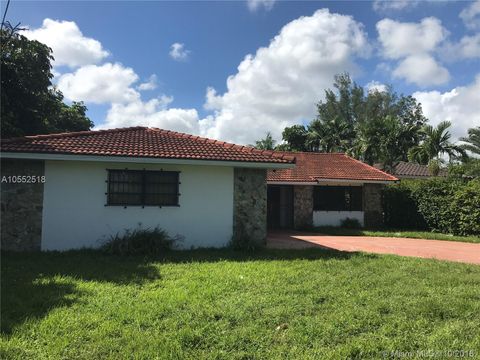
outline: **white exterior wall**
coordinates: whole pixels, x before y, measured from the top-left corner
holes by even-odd
[[[173,165],[167,164],[133,164],[72,161],[45,161],[45,176],[42,239],[42,250],[65,250],[86,247],[96,247],[108,236],[129,229],[134,229],[140,222],[143,227],[154,227],[158,225],[172,235],[181,234],[185,240],[180,244],[181,248],[202,247],[225,247],[231,239],[233,231],[233,167],[220,166]],[[107,178],[107,169],[119,168],[180,171],[179,200],[180,207],[160,207],[122,206],[106,206]]]
[[[346,218],[357,219],[362,227],[364,224],[364,211],[313,211],[313,226],[341,226],[341,220],[344,220]]]

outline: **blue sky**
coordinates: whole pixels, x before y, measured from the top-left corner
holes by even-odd
[[[30,28],[26,35],[44,42],[53,48],[54,56],[63,62],[55,65],[56,81],[68,100],[85,100],[91,118],[99,128],[138,125],[156,126],[244,143],[263,137],[268,130],[278,139],[284,126],[307,121],[314,115],[314,106],[333,79],[333,73],[348,70],[359,84],[391,84],[399,93],[414,94],[424,105],[424,110],[434,124],[446,118],[454,123],[453,132],[455,136],[463,135],[467,127],[480,125],[480,110],[478,106],[480,81],[475,78],[480,71],[480,2],[401,1],[388,3],[359,1],[252,1],[215,2],[129,2],[125,1],[45,2],[12,1],[8,16],[11,22],[20,22]],[[149,83],[151,90],[139,90],[139,84],[147,82],[153,74],[157,79]],[[236,69],[248,54],[253,55],[243,71]],[[170,54],[175,42],[178,49],[176,58]],[[209,101],[206,95],[208,87],[215,89]],[[228,76],[233,76],[231,86],[227,86]],[[275,36],[279,37],[276,45],[270,42]],[[311,63],[304,64],[311,54]],[[256,53],[262,47],[267,51]]]

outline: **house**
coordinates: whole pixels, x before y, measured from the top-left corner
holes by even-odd
[[[143,227],[161,226],[172,235],[180,234],[184,237],[181,247],[224,247],[240,232],[261,243],[266,239],[266,170],[294,167],[294,156],[269,151],[265,151],[155,128],[135,127],[121,129],[32,136],[2,141],[1,198],[1,225],[2,248],[6,250],[63,250],[98,246],[107,236],[137,227],[140,222]]]
[[[369,227],[379,227],[382,223],[383,217],[381,193],[382,186],[397,181],[395,177],[341,153],[294,153],[296,160],[295,168],[269,170],[267,175],[268,197],[268,228],[308,228],[312,226],[323,226],[328,225],[339,226],[342,220],[348,218],[357,220],[361,225]]]
[[[428,179],[434,177],[429,169],[427,165],[423,165],[411,162],[399,161],[393,168],[389,173],[394,176],[400,179]],[[440,169],[437,177],[447,177],[448,173],[447,169]],[[375,164],[374,167],[381,169],[382,165],[380,164]]]
[[[183,236],[181,248],[202,247],[225,247],[233,238],[247,236],[260,244],[265,243],[268,228],[301,228],[313,225],[338,225],[341,218],[356,218],[366,226],[380,225],[382,217],[380,193],[382,185],[397,180],[394,177],[342,154],[294,153],[267,151],[155,128],[134,127],[119,129],[32,136],[1,141],[1,228],[2,250],[64,250],[98,246],[110,236],[138,226],[149,227],[159,226],[171,234]]]

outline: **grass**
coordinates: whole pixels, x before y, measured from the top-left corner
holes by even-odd
[[[477,330],[480,319],[480,266],[421,259],[309,249],[296,251],[264,250],[250,254],[225,250],[202,250],[171,253],[163,259],[110,256],[88,251],[61,253],[17,254],[7,253],[2,255],[2,311],[0,359],[166,359],[313,359],[380,358],[383,351],[466,350],[480,356],[480,337]]]
[[[313,230],[320,233],[330,235],[357,236],[389,237],[412,238],[453,241],[475,243],[480,243],[480,236],[462,236],[447,234],[425,231],[403,230],[388,229],[384,230],[354,229],[329,226],[323,226],[321,227],[317,227]]]

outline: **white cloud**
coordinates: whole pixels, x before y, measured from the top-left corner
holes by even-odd
[[[153,90],[157,88],[157,76],[154,74],[152,74],[146,82],[139,84],[139,86],[137,88],[138,90],[143,91]]]
[[[480,58],[480,33],[472,36],[466,36],[462,37],[458,43],[453,43],[449,42],[444,45],[440,51],[443,57],[448,61],[457,61],[465,59],[469,59]]]
[[[173,101],[172,97],[163,96],[144,102],[139,99],[126,104],[113,104],[108,112],[105,123],[95,128],[97,129],[116,128],[120,127],[141,126],[155,127],[183,132],[191,134],[200,134],[200,127],[199,116],[197,110],[193,109],[168,108],[167,106]]]
[[[284,26],[267,47],[259,48],[255,55],[247,55],[238,67],[238,72],[227,79],[227,92],[222,95],[217,95],[213,89],[207,89],[205,108],[216,109],[214,119],[204,123],[212,125],[206,130],[206,136],[246,144],[264,136],[267,131],[271,131],[274,137],[279,139],[285,126],[289,126],[315,117],[315,103],[324,96],[324,90],[331,87],[334,74],[346,71],[355,72],[356,68],[354,61],[355,56],[369,56],[369,46],[367,37],[361,25],[348,16],[331,13],[326,9],[316,11],[312,16],[301,17]]]
[[[448,70],[437,63],[430,55],[422,54],[418,55],[413,55],[408,57],[399,63],[398,67],[393,72],[393,77],[404,78],[408,83],[413,83],[421,87],[432,85],[440,85],[449,81],[450,77]]]
[[[431,121],[429,122],[435,125],[442,121],[447,120],[452,122],[452,127],[450,130],[454,138],[457,139],[462,136],[466,136],[467,129],[473,127],[480,126],[480,110],[478,93],[480,95],[480,74],[477,74],[474,82],[466,86],[457,87],[447,92],[441,93],[438,91],[420,92],[416,92],[412,95],[422,104],[423,111],[426,117]]]
[[[377,81],[371,81],[365,85],[366,88],[368,92],[386,92],[388,87],[386,87],[388,86]]]
[[[436,49],[439,43],[447,37],[448,33],[439,20],[432,17],[425,18],[419,23],[403,23],[388,19],[384,19],[378,22],[376,26],[379,36],[379,40],[382,46],[383,54],[386,58],[399,59],[411,55],[416,55],[420,53],[430,52]]]
[[[277,0],[247,0],[247,6],[250,11],[253,12],[257,11],[260,7],[263,7],[266,11],[270,11],[273,7],[276,1]]]
[[[408,8],[412,8],[416,7],[419,3],[419,1],[415,0],[374,0],[372,6],[373,4],[373,9],[378,12],[397,11],[403,10]]]
[[[42,27],[22,32],[26,37],[33,40],[37,40],[52,48],[55,59],[54,64],[56,66],[66,65],[72,68],[90,64],[95,64],[99,62],[110,54],[103,48],[100,42],[91,38],[85,37],[79,29],[75,22],[65,21],[58,21],[46,18],[43,22]]]
[[[480,29],[480,0],[476,0],[478,1],[471,2],[466,8],[462,10],[459,16],[463,21],[466,27],[469,29],[473,30]]]
[[[100,66],[94,65],[84,66],[78,69],[73,73],[69,73],[61,75],[58,80],[58,87],[63,93],[67,99],[75,101],[82,101],[100,104],[103,103],[123,103],[137,100],[140,96],[138,92],[131,87],[138,80],[138,76],[131,68],[125,67],[120,64],[106,63]]]
[[[421,87],[444,84],[449,81],[450,77],[448,70],[439,63],[438,63],[433,54],[437,52],[441,44],[445,41],[449,34],[438,19],[431,17],[422,19],[420,23],[404,23],[389,19],[383,19],[376,24],[383,55],[386,59],[400,60],[392,72],[393,77],[405,79],[407,82],[416,84]]]
[[[175,43],[171,45],[171,46],[169,54],[171,58],[177,61],[183,61],[187,60],[188,56],[189,56],[190,52],[189,50],[185,49],[185,45],[182,43]]]

